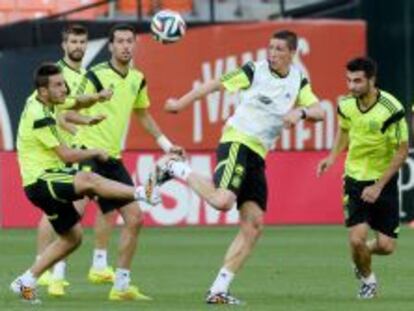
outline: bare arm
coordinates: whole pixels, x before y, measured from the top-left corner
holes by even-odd
[[[73,135],[77,134],[77,129],[75,125],[89,125],[89,126],[97,124],[103,121],[107,117],[103,115],[88,116],[83,115],[73,110],[69,110],[65,112],[58,115],[57,120],[58,125],[63,129]]]
[[[148,133],[155,139],[157,143],[163,151],[167,153],[170,152],[175,153],[179,155],[184,155],[184,149],[181,147],[173,144],[161,131],[158,125],[150,113],[147,109],[135,109],[136,113],[141,124]]]
[[[151,115],[147,109],[136,109],[136,114],[142,126],[143,126],[147,133],[148,133],[156,139],[162,135],[162,133],[158,125]]]
[[[320,104],[321,103],[316,103],[306,108],[302,108],[305,112],[305,118],[306,120],[315,121],[322,121],[325,117],[325,112],[322,108]]]
[[[317,102],[307,107],[297,107],[293,109],[283,118],[284,124],[286,128],[292,127],[294,125],[302,119],[303,119],[316,122],[318,121],[322,121],[325,117],[325,112],[322,108],[320,104]]]
[[[401,142],[399,147],[393,158],[390,163],[389,167],[387,169],[381,177],[377,182],[378,185],[382,188],[390,181],[393,176],[397,173],[404,163],[408,155],[409,149],[408,142]]]
[[[104,120],[107,117],[101,114],[93,116],[88,116],[84,115],[72,110],[70,110],[60,115],[61,116],[59,120],[60,121],[67,122],[78,125],[94,125],[99,123]]]
[[[165,110],[169,112],[176,113],[184,109],[195,101],[205,96],[210,93],[220,90],[223,87],[219,79],[211,80],[203,84],[198,87],[193,89],[178,99],[171,98],[167,100],[165,106]]]
[[[337,133],[335,139],[334,144],[329,155],[324,159],[319,162],[317,170],[317,175],[318,177],[322,175],[324,173],[332,166],[336,159],[338,155],[339,155],[348,147],[349,141],[349,136],[348,131],[340,127],[338,127]]]
[[[383,189],[386,185],[402,166],[407,158],[408,154],[409,147],[408,146],[408,142],[402,142],[399,147],[397,151],[391,161],[389,166],[378,181],[374,184],[370,186],[365,187],[361,195],[361,199],[369,203],[373,203],[377,200],[381,193]]]
[[[63,144],[62,144],[54,148],[54,150],[60,159],[65,163],[74,163],[79,162],[90,159],[95,158],[99,159],[100,161],[104,161],[108,160],[108,156],[106,152],[102,150],[96,149],[77,149],[71,148]]]
[[[83,94],[76,97],[76,101],[74,106],[71,108],[76,110],[79,109],[86,108],[90,107],[99,102],[103,102],[109,100],[112,96],[113,92],[109,89],[104,89],[100,91],[101,92],[90,94]]]

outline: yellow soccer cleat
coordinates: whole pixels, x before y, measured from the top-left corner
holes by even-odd
[[[115,273],[112,267],[110,266],[109,266],[102,270],[98,270],[94,268],[90,268],[88,275],[88,279],[91,283],[98,284],[109,283],[113,283],[113,282],[115,278]]]
[[[61,297],[65,295],[65,288],[64,290],[65,285],[65,281],[63,280],[52,280],[48,287],[48,294],[51,296],[57,297]]]
[[[113,286],[109,294],[109,300],[115,301],[134,300],[150,301],[152,298],[148,296],[145,295],[139,291],[138,287],[130,285],[125,291],[121,291],[114,288]]]
[[[48,270],[47,270],[38,278],[37,283],[37,285],[42,286],[47,286],[51,283],[52,279],[52,273]]]

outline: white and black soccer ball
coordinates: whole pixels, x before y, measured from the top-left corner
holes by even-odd
[[[174,11],[168,10],[161,10],[154,15],[151,22],[151,29],[154,39],[164,44],[173,43],[179,41],[184,35],[186,31],[186,24],[180,14]]]

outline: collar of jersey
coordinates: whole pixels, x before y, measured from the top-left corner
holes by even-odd
[[[364,114],[367,113],[374,108],[379,101],[381,96],[381,92],[378,88],[378,92],[376,100],[372,106],[371,106],[366,110],[362,110],[359,102],[359,99],[355,97],[356,103],[356,105],[359,111]]]
[[[67,63],[66,63],[64,59],[62,57],[61,61],[64,66],[77,73],[77,74],[81,74],[81,71],[74,68]]]
[[[51,106],[48,105],[42,100],[37,96],[36,95],[35,100],[41,104],[42,104],[43,108],[44,111],[47,112],[49,111],[53,113],[54,111],[54,107],[53,105]]]
[[[268,66],[270,73],[271,71],[272,76],[282,79],[285,78],[289,75],[290,71],[285,75],[284,76],[279,73],[271,67],[269,62],[268,61]]]
[[[123,74],[114,67],[110,61],[108,61],[108,64],[111,69],[122,78],[125,79],[128,75],[129,73],[129,69],[128,71],[125,75]]]

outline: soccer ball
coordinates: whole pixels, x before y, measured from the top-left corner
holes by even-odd
[[[151,29],[154,39],[164,44],[174,43],[180,40],[184,35],[186,30],[186,26],[185,22],[179,13],[169,10],[161,10],[153,16],[151,23]]]

